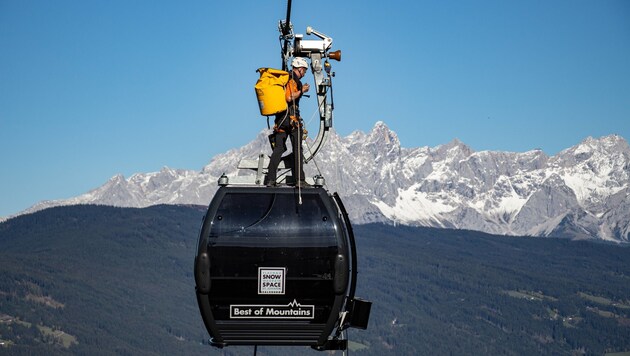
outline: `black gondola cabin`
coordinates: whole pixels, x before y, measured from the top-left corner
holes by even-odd
[[[219,188],[210,205],[202,225],[195,265],[196,294],[201,314],[214,346],[241,345],[305,345],[320,349],[345,348],[332,334],[335,328],[339,331],[348,326],[366,328],[371,303],[354,299],[356,276],[356,255],[352,230],[343,205],[337,194],[331,195],[321,187],[298,190],[294,188],[234,187],[225,186]]]

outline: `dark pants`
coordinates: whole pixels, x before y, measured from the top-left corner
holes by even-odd
[[[278,166],[282,157],[282,155],[286,150],[286,142],[287,136],[290,136],[292,148],[293,163],[291,166],[292,174],[295,181],[304,181],[305,177],[303,166],[303,154],[301,142],[301,139],[303,135],[302,124],[292,127],[287,116],[285,121],[276,118],[276,125],[285,132],[275,131],[274,146],[270,161],[268,168],[267,181],[269,183],[274,183],[276,180]],[[299,175],[295,173],[299,171]]]

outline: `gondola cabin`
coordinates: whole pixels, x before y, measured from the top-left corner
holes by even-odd
[[[371,303],[353,298],[356,280],[356,251],[351,227],[341,200],[320,187],[299,190],[292,187],[266,187],[224,186],[219,188],[210,205],[202,225],[195,263],[196,294],[201,314],[214,346],[243,345],[302,345],[322,349],[345,349],[345,342],[337,340],[340,331],[349,326],[366,328]]]

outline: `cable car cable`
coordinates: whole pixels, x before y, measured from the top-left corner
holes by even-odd
[[[282,36],[284,40],[284,47],[282,51],[282,69],[286,71],[288,68],[288,58],[287,54],[289,45],[289,39],[292,37],[290,21],[291,11],[291,6],[292,0],[287,0],[287,8],[286,19],[283,26],[281,30]]]

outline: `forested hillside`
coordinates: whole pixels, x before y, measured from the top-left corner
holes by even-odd
[[[501,237],[465,231],[368,225],[355,226],[359,256],[359,282],[357,295],[374,302],[368,331],[350,329],[351,353],[357,355],[408,354],[599,354],[630,350],[630,248],[613,245],[552,239]],[[252,354],[252,347],[229,347],[220,351],[206,344],[208,335],[198,314],[192,272],[198,230],[205,210],[199,207],[159,206],[143,209],[117,208],[97,206],[73,206],[51,209],[9,220],[0,225],[0,354],[165,355]],[[322,354],[307,348],[294,349],[265,347],[258,350],[258,355],[299,354]]]

